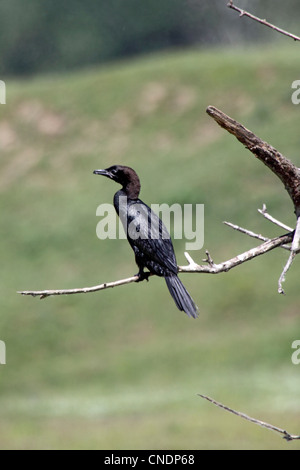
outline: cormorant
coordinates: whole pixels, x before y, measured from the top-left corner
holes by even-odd
[[[135,254],[135,259],[139,269],[138,275],[139,277],[138,282],[148,278],[151,273],[165,278],[166,283],[171,294],[179,310],[183,311],[190,317],[197,318],[198,309],[193,300],[180,280],[178,276],[178,268],[173,246],[170,236],[164,224],[154,212],[144,202],[139,199],[139,195],[141,186],[138,176],[132,168],[120,165],[115,165],[105,169],[95,170],[94,174],[105,176],[122,185],[122,189],[117,192],[114,196],[114,207],[121,220],[124,227],[127,238]],[[148,268],[149,272],[144,273],[144,268]]]

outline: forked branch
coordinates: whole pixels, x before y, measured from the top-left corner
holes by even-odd
[[[269,144],[258,137],[244,126],[213,106],[208,106],[207,112],[220,126],[232,134],[264,164],[281,180],[293,203],[297,221],[295,230],[293,232],[293,238],[290,256],[279,279],[278,288],[278,293],[285,294],[282,285],[285,280],[285,275],[290,268],[300,247],[300,169],[293,164],[290,160]]]
[[[253,248],[226,261],[218,264],[214,263],[208,252],[206,252],[208,258],[204,260],[208,265],[198,265],[187,252],[185,255],[190,265],[182,267],[179,267],[179,272],[200,273],[218,274],[222,272],[227,272],[232,269],[242,264],[266,253],[276,248],[286,244],[292,242],[293,238],[293,232],[276,238],[270,239],[257,247]]]
[[[223,272],[227,272],[233,268],[245,262],[253,259],[258,256],[262,255],[278,247],[292,242],[293,238],[293,234],[288,234],[269,240],[258,246],[219,264],[214,263],[209,253],[206,251],[207,259],[203,261],[207,264],[200,265],[195,262],[188,253],[184,253],[189,263],[189,266],[179,266],[178,269],[180,273],[196,273],[217,274]],[[138,276],[136,275],[129,278],[112,282],[100,284],[96,286],[76,289],[54,290],[30,291],[20,291],[17,293],[24,295],[36,297],[40,297],[42,299],[52,296],[63,295],[68,295],[84,293],[89,293],[132,283],[138,281]]]

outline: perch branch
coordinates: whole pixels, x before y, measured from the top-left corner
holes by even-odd
[[[281,34],[282,34],[291,38],[295,41],[300,41],[300,37],[297,36],[274,25],[270,23],[264,19],[259,18],[248,12],[238,7],[233,4],[233,0],[230,0],[228,4],[227,5],[229,8],[234,10],[238,12],[240,17],[246,16],[247,17],[276,31]]]
[[[258,256],[262,255],[278,247],[288,243],[291,243],[293,239],[293,232],[285,235],[271,239],[265,242],[257,247],[251,249],[226,261],[219,264],[215,264],[212,260],[209,253],[206,251],[207,257],[205,261],[208,265],[200,265],[196,263],[188,253],[185,253],[186,258],[189,263],[189,266],[179,267],[179,272],[186,273],[202,273],[217,274],[223,272],[227,272],[233,268],[245,262],[253,259]]]
[[[189,263],[189,266],[179,266],[178,271],[182,273],[206,273],[215,274],[223,272],[227,272],[231,269],[241,264],[287,243],[292,242],[293,234],[287,234],[270,240],[269,240],[259,246],[241,254],[229,260],[219,264],[214,263],[209,253],[206,252],[208,258],[204,261],[208,264],[202,265],[196,264],[189,254],[185,252],[185,255]],[[136,275],[129,278],[112,282],[102,284],[95,286],[76,289],[54,290],[32,291],[19,291],[18,294],[36,297],[40,297],[42,299],[52,296],[95,292],[102,290],[132,283],[138,281],[138,276]]]
[[[284,439],[288,441],[296,440],[300,440],[300,436],[298,435],[293,435],[289,433],[285,430],[268,423],[251,417],[245,414],[230,408],[229,407],[224,405],[209,397],[201,394],[197,395],[206,400],[220,408],[225,410],[240,417],[244,419],[260,426],[281,434],[282,434]]]
[[[138,281],[138,276],[136,275],[129,278],[107,283],[105,283],[95,286],[75,289],[55,290],[31,291],[19,291],[18,293],[22,295],[29,295],[34,297],[38,296],[41,300],[50,296],[67,295],[94,292],[127,284]]]

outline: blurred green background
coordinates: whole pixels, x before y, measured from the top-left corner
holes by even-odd
[[[291,103],[291,83],[299,77],[299,45],[269,31],[268,42],[233,44],[213,43],[209,35],[180,43],[164,42],[151,48],[103,56],[87,61],[64,60],[57,52],[43,65],[28,66],[43,39],[35,39],[23,57],[22,71],[3,62],[1,79],[7,84],[7,105],[0,105],[0,184],[1,226],[0,339],[7,344],[7,364],[0,367],[0,449],[299,449],[299,442],[286,443],[280,436],[221,411],[198,397],[198,393],[209,395],[229,406],[298,434],[300,411],[299,399],[300,367],[292,364],[292,342],[299,338],[299,288],[296,262],[287,277],[285,297],[277,295],[277,282],[288,254],[280,249],[221,275],[181,274],[181,278],[199,306],[200,316],[195,322],[177,310],[162,279],[152,277],[148,283],[133,284],[92,294],[49,298],[42,301],[17,295],[18,290],[84,287],[133,275],[136,271],[133,254],[126,240],[97,240],[97,205],[110,202],[118,186],[94,176],[91,171],[117,163],[133,166],[142,180],[142,200],[151,203],[205,204],[205,245],[203,251],[190,253],[199,262],[207,249],[218,263],[254,246],[256,242],[222,225],[224,219],[271,237],[283,233],[256,212],[265,202],[271,214],[288,224],[295,225],[292,205],[280,181],[233,138],[214,123],[205,113],[207,105],[214,105],[233,117],[299,164],[299,108]],[[225,36],[241,37],[243,20],[227,14],[226,3],[203,2],[206,8],[203,23],[212,36],[221,23],[207,24],[218,7]],[[34,12],[28,9],[28,31],[35,32],[35,23],[47,10]],[[1,8],[7,7],[7,20],[18,21],[10,12],[21,7],[21,1],[3,2]],[[178,263],[184,265],[185,240],[174,240]],[[201,2],[184,2],[188,18]],[[80,31],[71,28],[60,33],[65,40],[72,31],[80,44]],[[83,22],[83,2],[73,2],[75,11]],[[8,55],[9,39],[2,35],[0,42]],[[17,45],[9,57],[19,66]],[[281,26],[291,27],[294,20],[283,17]],[[25,31],[25,17],[14,33]],[[158,17],[165,18],[167,12],[162,8]],[[30,1],[31,6],[50,3]],[[186,18],[186,29],[193,24]],[[54,42],[48,38],[49,50]],[[140,30],[145,30],[141,19]]]

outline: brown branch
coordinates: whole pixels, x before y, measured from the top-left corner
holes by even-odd
[[[209,397],[201,394],[197,395],[206,400],[220,408],[225,410],[240,417],[244,419],[260,426],[281,434],[282,434],[284,439],[288,441],[296,440],[300,440],[300,436],[298,435],[293,435],[289,433],[285,430],[268,423],[251,417],[245,414],[230,408],[229,407],[224,405]]]
[[[300,216],[300,169],[295,166],[292,162],[273,147],[262,140],[244,126],[213,106],[209,106],[207,109],[207,113],[222,127],[232,134],[277,176],[283,183],[294,205],[295,211],[297,218]]]
[[[299,37],[284,30],[270,23],[265,19],[261,19],[246,11],[241,9],[233,4],[233,0],[230,0],[228,4],[227,5],[229,8],[234,10],[238,12],[240,17],[246,16],[247,17],[274,30],[279,33],[289,37],[296,41],[300,41],[300,37]]]

